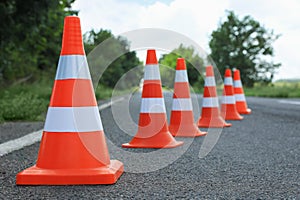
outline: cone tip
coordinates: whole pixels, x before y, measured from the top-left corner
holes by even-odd
[[[156,53],[155,49],[150,49],[146,51],[148,52],[147,53],[146,64],[158,64],[157,57],[156,58]]]
[[[214,76],[213,66],[209,65],[210,66],[206,66],[206,76]]]
[[[186,70],[186,68],[185,59],[183,58],[177,58],[177,61],[176,70]]]
[[[225,72],[225,77],[231,77],[232,76],[231,71],[230,69],[226,69]]]
[[[76,16],[66,16],[64,20],[64,28],[63,33],[62,44],[61,55],[83,55],[85,54],[83,44],[81,28],[80,22],[80,18]]]
[[[240,80],[240,71],[237,69],[235,69],[234,74],[234,80]]]

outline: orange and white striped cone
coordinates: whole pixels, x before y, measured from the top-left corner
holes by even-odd
[[[235,69],[234,72],[234,94],[236,102],[237,111],[241,114],[249,114],[251,113],[251,109],[248,108],[246,100],[244,93],[243,87],[240,76],[240,71],[237,69]]]
[[[234,93],[232,76],[230,68],[225,70],[224,82],[224,86],[222,100],[221,109],[221,113],[225,120],[239,120],[243,119],[243,115],[242,117],[238,112],[236,107],[236,103]]]
[[[207,134],[207,132],[201,132],[197,126],[194,122],[194,117],[191,98],[190,95],[189,84],[186,67],[185,60],[182,58],[178,58],[177,61],[175,78],[173,98],[172,107],[170,118],[169,130],[173,136],[182,137],[192,137],[203,136]]]
[[[206,69],[206,74],[204,88],[203,96],[202,109],[201,115],[198,121],[198,127],[209,128],[215,128],[230,127],[232,124],[226,122],[222,117],[219,109],[219,105],[216,86],[215,78],[213,68],[213,66],[207,66]]]
[[[165,105],[162,90],[161,80],[160,76],[159,67],[156,56],[156,50],[148,50],[147,55],[144,78],[143,89],[142,94],[141,109],[139,119],[139,123],[138,130],[134,138],[128,143],[122,145],[122,147],[129,148],[173,148],[179,146],[183,144],[183,142],[176,141],[169,131],[168,129]]]
[[[119,161],[110,159],[106,143],[101,120],[93,88],[86,58],[83,46],[80,22],[80,18],[73,16],[67,16],[65,19],[61,54],[59,61],[51,98],[48,110],[36,165],[25,170],[17,174],[16,181],[16,185],[55,185],[100,184],[114,184],[123,172],[123,164]]]

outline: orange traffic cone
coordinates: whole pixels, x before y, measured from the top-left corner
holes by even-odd
[[[249,114],[251,113],[251,109],[248,108],[246,101],[240,76],[240,71],[237,69],[235,69],[234,72],[234,95],[236,100],[236,104],[237,110],[240,114]]]
[[[203,95],[202,110],[201,115],[198,121],[198,127],[202,127],[207,128],[211,127],[214,128],[229,127],[232,125],[229,123],[225,122],[225,121],[221,116],[221,114],[219,108],[219,104],[217,94],[215,78],[213,68],[213,66],[207,66],[206,69],[206,73],[204,89]]]
[[[163,96],[161,83],[160,76],[159,67],[156,56],[156,50],[147,50],[147,56],[145,70],[143,87],[142,96],[141,109],[139,119],[139,124],[138,131],[133,139],[128,143],[122,145],[122,147],[129,148],[171,148],[179,146],[184,143],[176,141],[169,131],[168,129],[165,105]]]
[[[192,104],[190,94],[189,85],[185,61],[183,58],[178,58],[177,61],[175,78],[173,98],[171,115],[170,120],[169,130],[173,136],[184,137],[188,137],[203,136],[207,134],[207,132],[201,132],[197,126],[194,122],[194,118]]]
[[[16,185],[67,185],[90,184],[114,184],[123,172],[123,164],[119,161],[110,159],[106,143],[101,120],[93,88],[86,58],[84,51],[80,23],[80,18],[73,16],[65,17],[61,55],[59,60],[58,67],[49,107],[48,110],[36,165],[25,170],[17,174],[16,181]]]
[[[226,119],[224,120],[240,120],[244,118],[239,114],[237,110],[236,105],[234,94],[233,84],[231,71],[230,69],[226,69],[224,79],[224,87],[222,99],[221,112],[222,116]]]

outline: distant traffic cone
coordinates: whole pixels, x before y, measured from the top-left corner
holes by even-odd
[[[245,97],[243,88],[240,76],[240,71],[237,69],[235,69],[234,72],[234,94],[236,102],[237,111],[241,114],[249,114],[251,113],[251,109],[249,109],[246,102],[246,98]]]
[[[198,121],[198,127],[210,128],[215,128],[230,127],[231,125],[232,124],[226,122],[221,116],[220,110],[219,109],[219,105],[216,87],[215,77],[214,75],[213,66],[207,66],[206,69],[206,74],[204,88],[203,96],[202,109],[201,115]]]
[[[147,55],[144,78],[143,89],[142,94],[141,109],[139,119],[139,125],[138,130],[134,138],[128,143],[122,145],[122,147],[129,148],[171,148],[179,146],[183,144],[183,142],[177,142],[168,130],[166,112],[164,100],[162,92],[162,87],[160,77],[159,67],[156,56],[156,50],[148,50]]]
[[[237,110],[236,105],[234,94],[233,83],[231,71],[230,69],[226,69],[224,79],[224,87],[222,99],[221,109],[221,113],[225,120],[239,120],[243,119],[243,116],[240,115]]]
[[[194,122],[194,117],[191,99],[190,95],[189,84],[186,67],[185,60],[182,58],[178,58],[177,61],[175,78],[173,98],[171,115],[170,120],[169,130],[173,136],[184,137],[190,137],[203,136],[207,134],[207,132],[201,132],[197,126]]]
[[[84,51],[80,23],[80,18],[73,16],[65,17],[61,55],[59,61],[51,98],[48,110],[36,165],[25,170],[17,174],[16,181],[16,185],[60,185],[105,184],[114,184],[123,172],[123,164],[119,161],[110,159],[106,143],[101,120],[93,88],[86,58]]]

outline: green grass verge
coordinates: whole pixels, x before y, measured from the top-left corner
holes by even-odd
[[[293,83],[283,82],[276,82],[271,85],[267,86],[256,85],[252,88],[245,88],[244,86],[244,92],[246,96],[266,97],[275,98],[295,98],[300,97],[300,82]]]
[[[43,81],[38,83],[32,84],[17,85],[9,87],[4,89],[0,89],[0,119],[3,123],[3,121],[40,121],[45,115],[46,110],[49,103],[52,89],[53,82],[47,81]]]
[[[257,84],[252,88],[248,88],[244,87],[244,92],[246,96],[264,97],[275,98],[300,98],[300,82],[276,82],[267,86],[258,84]],[[202,87],[200,88],[196,86],[194,86],[192,92],[194,92],[198,94],[202,94],[203,93],[203,89]],[[218,86],[218,94],[221,95],[223,90],[223,86],[219,85],[221,86]]]
[[[12,86],[4,89],[4,88],[0,89],[0,122],[11,121],[41,121],[45,120],[45,117],[50,100],[52,91],[53,81],[42,81],[35,83],[31,84],[19,85]],[[113,90],[109,88],[102,86],[98,86],[95,93],[97,100],[101,100],[110,98]]]

